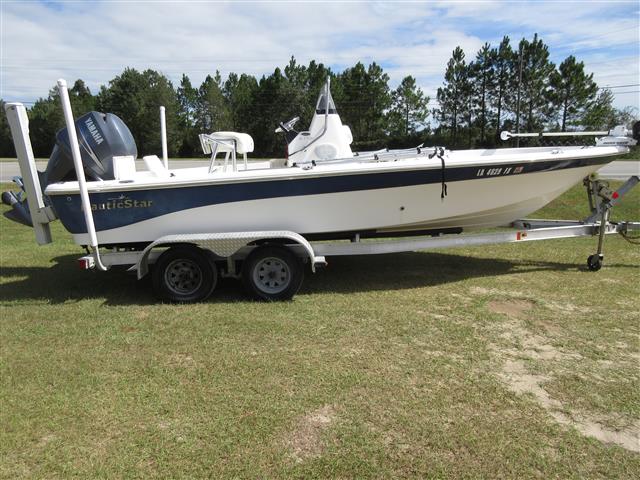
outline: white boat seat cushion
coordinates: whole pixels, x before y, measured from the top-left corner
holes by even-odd
[[[223,142],[236,141],[236,153],[241,154],[251,153],[254,149],[254,142],[252,138],[249,134],[229,131],[221,131],[202,136],[205,138],[208,137]],[[218,149],[219,153],[228,150],[219,144]],[[210,154],[211,150],[207,151],[204,152]],[[230,152],[232,146],[230,144],[229,150]]]
[[[157,156],[153,155],[154,156],[147,156],[143,157],[144,162],[147,170],[151,172],[156,176],[161,178],[165,178],[170,176],[170,172],[165,167],[161,160]]]
[[[114,156],[112,160],[113,170],[115,180],[131,180],[135,177],[136,171],[135,161],[134,157],[129,155],[130,156]]]

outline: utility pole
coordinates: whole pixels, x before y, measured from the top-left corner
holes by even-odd
[[[520,133],[520,104],[521,94],[522,72],[522,65],[523,61],[522,54],[522,41],[519,47],[519,74],[517,96],[516,119],[516,133]],[[516,147],[519,148],[520,144],[520,139],[518,136],[516,139]]]

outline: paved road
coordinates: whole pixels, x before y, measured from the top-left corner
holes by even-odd
[[[640,161],[614,161],[599,170],[600,177],[605,179],[620,180],[625,180],[633,175],[640,175]]]
[[[632,175],[640,175],[640,161],[615,161],[600,169],[599,173],[601,177],[606,179],[625,180]],[[10,182],[13,176],[20,175],[19,168],[17,162],[0,162],[0,182]],[[173,169],[180,168],[184,168],[208,165],[209,160],[179,160],[171,161],[169,167]],[[39,170],[44,170],[46,167],[46,162],[39,162],[36,163]],[[137,168],[143,170],[145,164],[141,161],[137,161]]]

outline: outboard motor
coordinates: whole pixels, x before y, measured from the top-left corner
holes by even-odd
[[[113,164],[113,157],[132,155],[135,159],[137,155],[137,148],[131,132],[123,121],[115,115],[110,113],[89,112],[77,119],[75,123],[79,142],[81,157],[87,180],[109,180],[114,179]],[[52,153],[45,172],[41,176],[41,182],[44,188],[54,182],[76,180],[74,165],[67,129],[63,127],[56,135],[56,144]]]
[[[299,116],[285,123],[281,123],[275,133],[285,133],[285,137],[288,144],[288,153],[287,166],[290,166],[340,158],[349,158],[353,156],[350,146],[353,139],[351,132],[348,126],[342,124],[330,92],[329,78],[318,99],[315,112],[308,131],[297,132],[292,128],[299,119]]]
[[[137,158],[137,148],[131,132],[122,120],[114,114],[105,114],[97,112],[90,112],[75,120],[82,161],[87,181],[114,179],[113,164],[113,157],[130,155]],[[56,133],[56,144],[44,172],[38,172],[41,187],[43,191],[48,184],[64,181],[72,181],[77,179],[67,129],[63,128]],[[13,208],[3,214],[9,219],[28,226],[33,225],[21,177],[15,177],[14,181],[21,190],[17,192],[6,191],[2,195],[2,202]],[[48,206],[48,200],[44,196],[44,201]]]

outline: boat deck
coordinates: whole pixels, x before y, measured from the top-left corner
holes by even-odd
[[[378,153],[378,159],[374,159],[370,154],[336,161],[321,162],[292,167],[285,166],[283,160],[249,162],[247,170],[240,161],[235,172],[230,166],[217,165],[211,172],[209,167],[197,167],[174,169],[139,170],[134,166],[129,175],[112,180],[86,182],[90,191],[104,191],[129,189],[176,187],[204,184],[228,183],[308,178],[339,175],[353,175],[402,171],[442,169],[442,160],[438,157],[430,157],[431,149],[423,149],[421,154],[415,153],[411,156],[394,160],[387,160],[383,154]],[[476,166],[488,168],[517,163],[524,166],[539,162],[560,162],[581,158],[583,162],[604,163],[601,157],[609,157],[623,151],[621,147],[609,146],[605,147],[550,147],[510,149],[445,151],[444,158],[445,169]],[[52,184],[47,187],[46,194],[53,195],[78,192],[78,182],[71,181]]]

